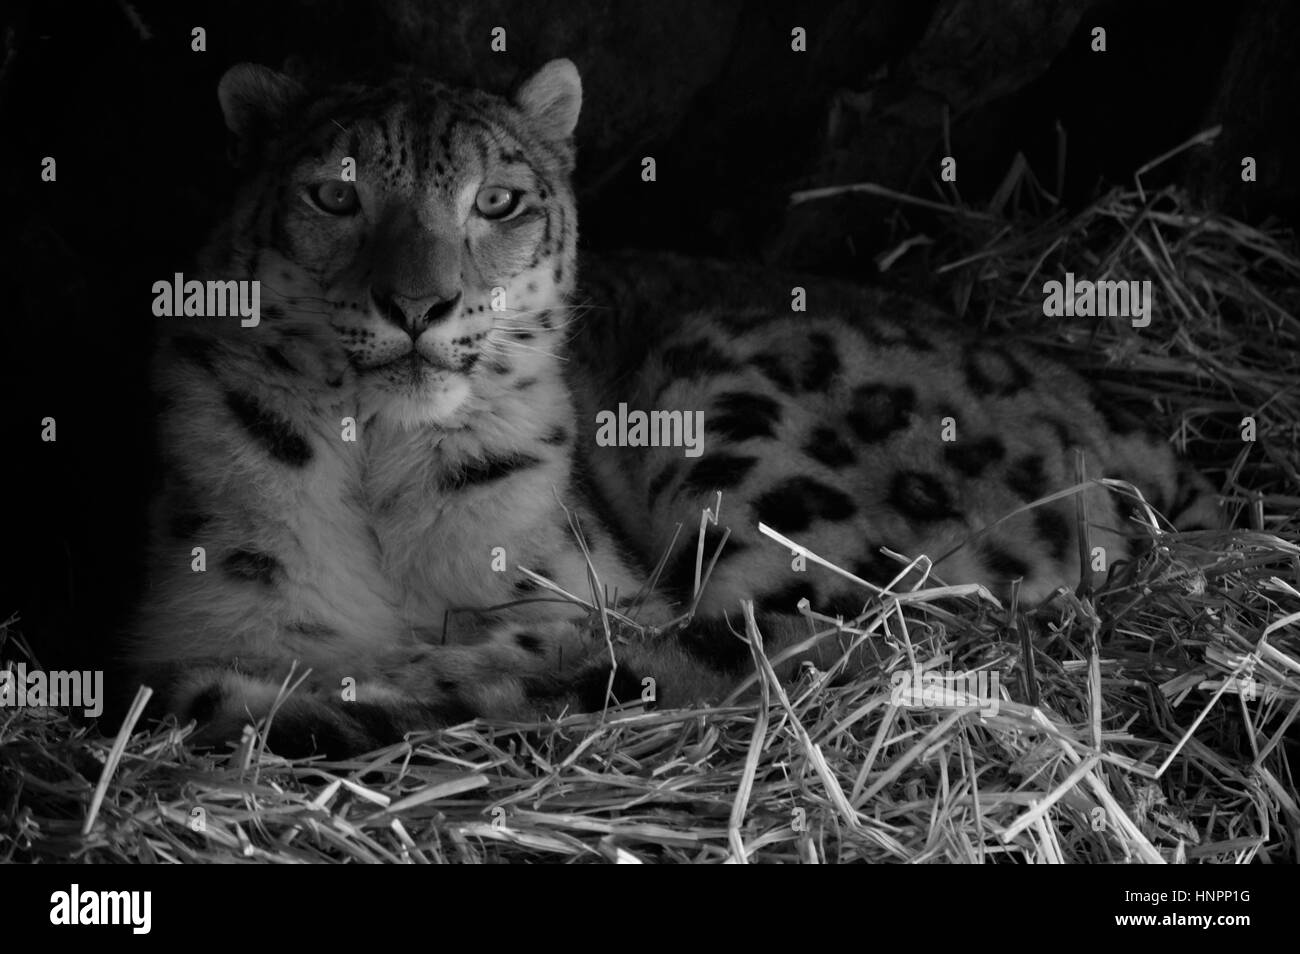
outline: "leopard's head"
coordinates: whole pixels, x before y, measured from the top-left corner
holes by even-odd
[[[293,79],[266,68],[244,64],[229,69],[219,85],[219,100],[248,176],[231,231],[233,260],[246,262],[248,276],[261,281],[264,333],[286,335],[303,345],[344,357],[355,370],[363,409],[409,426],[446,422],[491,381],[525,371],[560,344],[559,309],[575,280],[576,215],[570,180],[581,87],[577,69],[566,59],[544,65],[508,99],[474,90],[458,90],[420,78],[405,78],[380,87],[342,86],[311,95]]]

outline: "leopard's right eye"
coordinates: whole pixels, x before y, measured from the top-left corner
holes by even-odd
[[[510,217],[518,209],[522,195],[520,191],[498,186],[490,186],[482,188],[477,195],[475,204],[478,213],[486,219],[495,220],[502,220]]]
[[[315,185],[308,191],[314,204],[323,211],[333,215],[341,216],[354,214],[359,208],[359,200],[354,183],[336,180],[331,180]]]

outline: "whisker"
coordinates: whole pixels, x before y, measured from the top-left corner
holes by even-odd
[[[525,352],[530,352],[559,361],[569,361],[568,357],[560,353],[543,348],[524,344],[516,341],[493,340],[490,336],[485,342],[484,351],[489,354],[505,356],[517,356]]]

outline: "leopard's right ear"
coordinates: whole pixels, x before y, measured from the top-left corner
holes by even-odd
[[[230,67],[218,84],[218,97],[228,129],[238,138],[240,156],[246,156],[250,148],[266,135],[268,130],[274,127],[297,101],[305,95],[305,88],[296,79],[259,65],[243,63]]]

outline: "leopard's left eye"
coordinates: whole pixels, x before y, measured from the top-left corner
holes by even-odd
[[[340,216],[354,214],[359,208],[359,200],[354,183],[345,181],[331,180],[315,185],[309,193],[315,205],[325,212]]]
[[[488,186],[483,188],[478,192],[475,202],[476,208],[480,215],[488,219],[499,220],[508,217],[518,208],[522,193],[518,191],[498,186]]]

